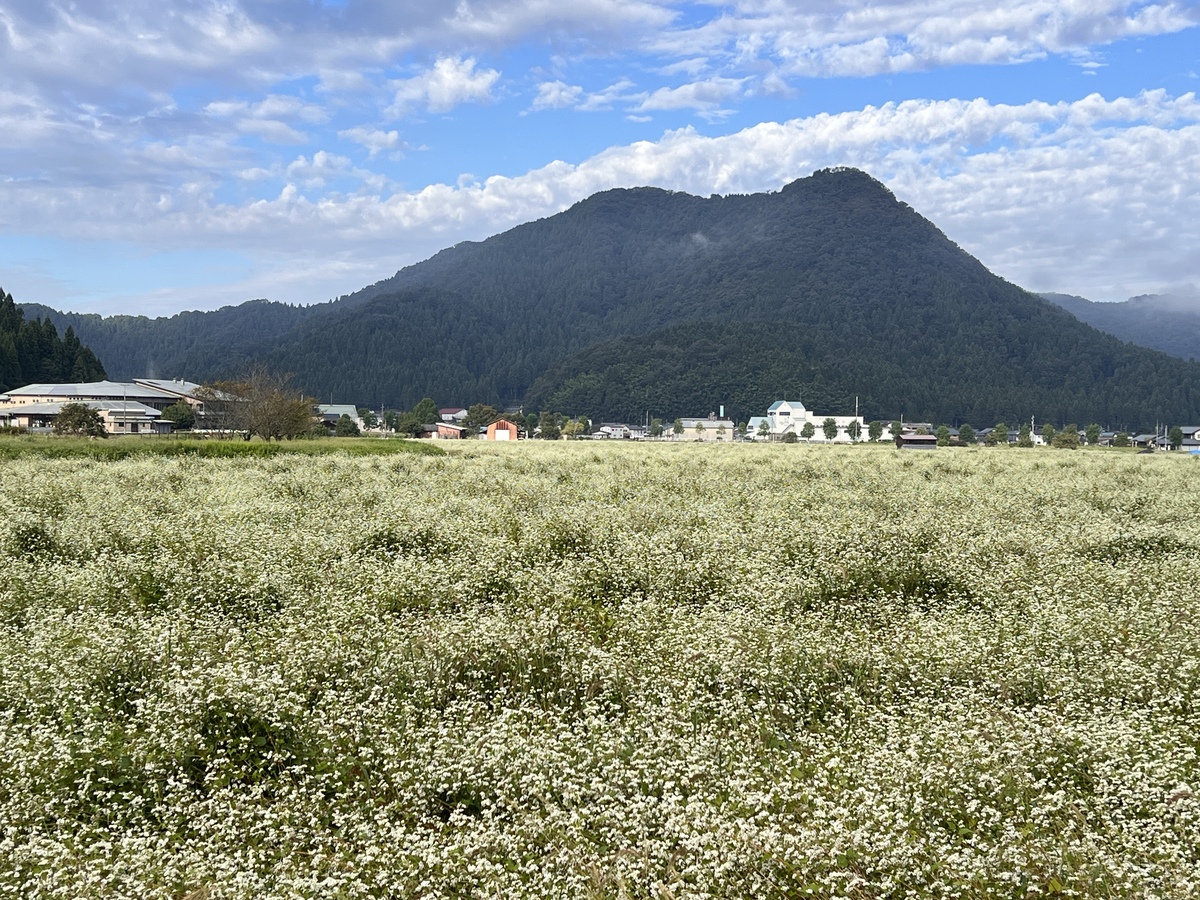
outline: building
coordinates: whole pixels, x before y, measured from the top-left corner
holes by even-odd
[[[97,402],[137,402],[160,412],[179,401],[182,395],[137,382],[120,382],[103,381],[87,383],[52,384],[33,384],[10,390],[7,406],[17,406],[48,403]]]
[[[334,430],[343,415],[347,415],[360,431],[365,430],[365,425],[358,413],[357,408],[350,404],[319,404],[316,408],[316,416],[330,431]]]
[[[454,424],[460,424],[467,418],[468,412],[466,409],[455,407],[441,408],[438,411],[441,421]]]
[[[682,418],[678,420],[682,427],[682,432],[676,434],[673,422],[670,426],[665,426],[664,437],[677,441],[732,442],[736,435],[736,424],[731,420],[717,417],[712,414],[705,418]]]
[[[830,416],[818,415],[810,411],[799,401],[779,400],[770,406],[765,417],[769,430],[768,440],[783,440],[789,434],[794,434],[799,439],[820,443],[830,442],[824,432],[825,419],[832,419],[838,428],[832,443],[848,443],[852,441],[849,431],[853,423],[857,424],[861,441],[866,435],[866,427],[861,416]],[[751,419],[754,428],[748,426],[747,436],[758,440],[762,418]],[[805,426],[812,424],[812,437],[803,438]]]
[[[72,401],[26,402],[15,405],[0,406],[0,424],[23,428],[33,432],[52,430],[56,420],[63,407],[73,403],[81,403],[97,411],[108,433],[114,435],[136,435],[169,434],[173,428],[170,423],[161,419],[162,412],[138,401],[116,400],[70,400]]]
[[[509,420],[502,418],[488,425],[485,440],[502,441],[514,441],[518,440],[519,432],[518,426]]]

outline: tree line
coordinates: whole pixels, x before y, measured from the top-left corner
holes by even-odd
[[[0,289],[0,392],[35,383],[93,382],[105,379],[107,375],[104,367],[92,350],[81,342],[72,328],[68,327],[61,339],[54,324],[47,318],[26,319],[23,310],[17,306],[11,294]]]

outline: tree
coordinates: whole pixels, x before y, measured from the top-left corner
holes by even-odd
[[[1077,427],[1073,423],[1066,426],[1054,436],[1052,447],[1060,449],[1078,449],[1080,445],[1080,441]]]
[[[53,430],[56,435],[84,436],[106,438],[108,434],[98,411],[83,403],[66,403],[61,407],[58,415],[55,419]]]
[[[950,446],[950,431],[949,427],[943,424],[936,429],[936,434],[937,446],[942,447]]]
[[[723,423],[719,424],[716,432],[719,440],[723,440],[727,432],[726,426]]]
[[[560,423],[560,418],[558,414],[548,412],[544,412],[540,414],[539,425],[542,440],[558,440],[562,435]]]
[[[1041,432],[1043,441],[1046,446],[1052,446],[1056,434],[1056,430],[1052,424],[1048,422],[1043,425]]]
[[[562,435],[568,439],[573,439],[585,433],[585,420],[582,421],[577,419],[568,422],[562,426]]]
[[[478,403],[469,407],[462,424],[470,433],[475,434],[500,418],[499,412],[490,405]],[[431,422],[422,424],[433,424]],[[439,419],[435,418],[434,423]],[[416,414],[416,408],[413,413]]]
[[[871,442],[877,442],[881,439],[883,431],[883,425],[881,421],[877,420],[872,420],[868,425],[868,437]]]
[[[748,425],[744,420],[737,425],[736,430],[737,437],[743,441],[746,437]]]
[[[1113,446],[1119,448],[1126,448],[1130,446],[1130,435],[1126,432],[1118,432],[1113,439]]]
[[[415,405],[412,412],[420,424],[435,424],[440,421],[440,414],[436,403],[431,397],[425,397]]]
[[[359,408],[358,413],[359,417],[363,423],[364,427],[369,430],[377,429],[379,423],[379,419],[372,409],[366,408]]]
[[[1033,447],[1033,443],[1031,426],[1027,423],[1023,423],[1020,427],[1017,442],[1017,446],[1021,448],[1029,448]]]
[[[902,422],[898,420],[893,420],[890,425],[889,432],[893,440],[900,438],[903,432],[903,427]]]
[[[862,427],[860,422],[856,419],[851,421],[846,430],[852,442],[856,442],[860,440],[862,432]]]
[[[793,444],[798,442],[797,436],[794,430],[789,430],[782,435],[781,442],[789,444]],[[811,427],[811,423],[809,423],[807,427]]]
[[[1172,450],[1178,450],[1182,445],[1184,439],[1181,426],[1176,425],[1171,427],[1168,434],[1169,445]]]
[[[764,439],[768,439],[770,436],[770,426],[766,418],[761,421],[757,431],[757,437]]]
[[[806,440],[810,440],[815,434],[815,427],[811,421],[807,421],[804,425],[801,431],[801,436]],[[794,434],[794,432],[787,432],[790,434]]]
[[[661,438],[664,431],[664,424],[662,418],[652,418],[650,425],[650,436],[656,438]]]
[[[826,440],[831,442],[837,437],[838,431],[838,427],[836,421],[831,417],[826,417],[822,424],[822,430]]]
[[[1101,432],[1101,425],[1094,423],[1087,426],[1085,431],[1086,435],[1087,444],[1091,446],[1099,445]]]
[[[393,427],[396,432],[411,437],[419,437],[422,432],[424,424],[412,411],[401,414],[395,417]]]
[[[985,440],[985,444],[988,446],[1008,445],[1008,425],[1004,422],[998,422],[989,433]]]
[[[189,430],[194,426],[196,419],[195,413],[191,405],[184,400],[180,400],[165,408],[162,413],[162,420],[171,423],[173,430]]]
[[[342,414],[335,425],[334,434],[338,437],[354,437],[360,435],[360,430],[356,422],[350,418],[348,414]]]
[[[703,440],[703,436],[706,429],[702,420],[697,420],[694,430],[696,434],[698,440]]]
[[[221,382],[203,387],[195,393],[203,400],[206,420],[211,409],[220,425],[219,429],[241,433],[248,440],[252,435],[267,440],[292,439],[311,430],[316,401],[293,389],[291,375],[278,375],[261,366],[251,371],[243,381]]]
[[[977,440],[977,436],[975,431],[971,425],[963,423],[959,428],[959,440],[962,444],[970,446],[975,444]]]
[[[676,438],[684,433],[684,427],[681,418],[675,418],[673,425],[673,434]]]

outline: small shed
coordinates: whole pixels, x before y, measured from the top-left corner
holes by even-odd
[[[937,449],[937,439],[936,435],[926,434],[905,433],[896,438],[896,444],[898,449]]]
[[[518,426],[509,420],[501,418],[488,426],[485,439],[499,441],[517,441],[519,432]]]

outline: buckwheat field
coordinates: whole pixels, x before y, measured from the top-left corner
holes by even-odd
[[[0,468],[0,897],[33,898],[855,898],[1197,897],[1200,879],[1200,459],[1006,448],[917,452],[868,447],[533,444],[458,449],[446,456],[281,456],[264,459],[16,459]]]

